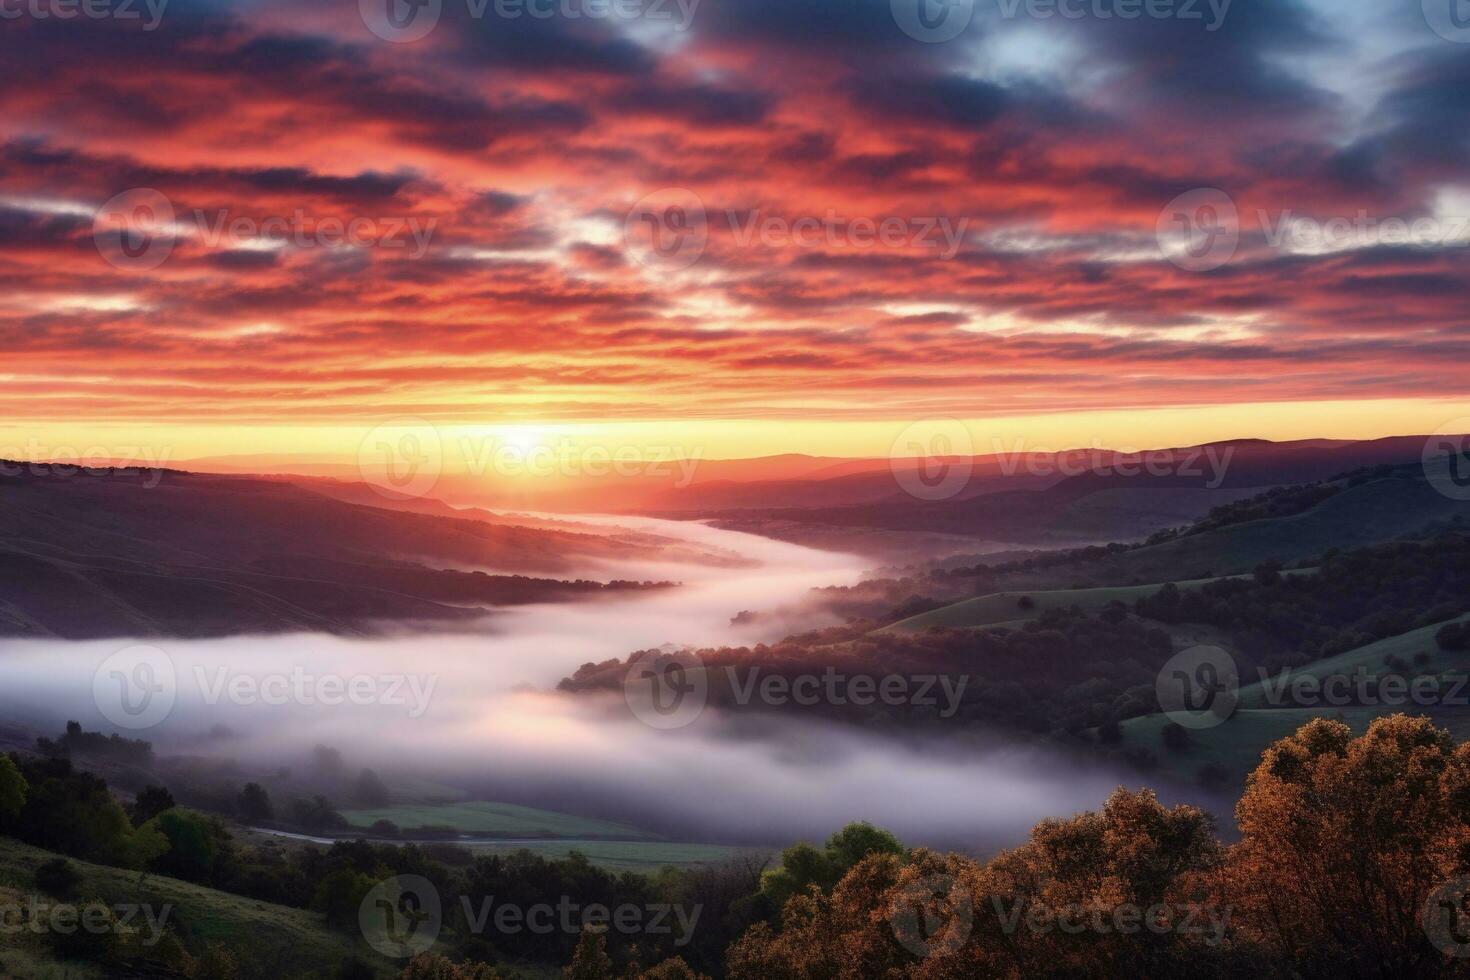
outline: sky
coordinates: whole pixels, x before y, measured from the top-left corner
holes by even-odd
[[[351,453],[366,431],[393,419],[629,444],[700,445],[705,455],[881,455],[916,420],[962,419],[984,431],[1066,445],[1160,446],[1231,437],[1358,437],[1431,432],[1470,412],[1470,12],[1463,0],[506,0],[325,0],[310,4],[269,0],[0,0],[0,55],[11,83],[0,92],[0,445],[43,456],[62,447],[166,445],[175,459],[220,453]]]

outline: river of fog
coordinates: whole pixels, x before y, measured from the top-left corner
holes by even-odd
[[[493,799],[629,821],[688,839],[767,844],[823,836],[847,821],[866,818],[914,841],[981,850],[1019,841],[1038,818],[1096,807],[1117,784],[1139,780],[1041,750],[959,731],[909,739],[801,716],[730,718],[710,709],[686,728],[659,731],[635,719],[622,698],[558,695],[554,685],[581,665],[664,644],[737,644],[779,638],[783,624],[739,628],[729,622],[736,613],[798,603],[809,587],[857,582],[865,564],[858,559],[695,524],[619,519],[623,522],[758,560],[755,568],[664,567],[615,570],[680,580],[685,587],[629,599],[538,606],[499,612],[472,632],[403,634],[371,639],[297,635],[210,640],[0,641],[0,720],[58,732],[66,719],[79,719],[87,728],[150,739],[160,753],[236,759],[245,773],[303,764],[317,744],[336,748],[350,769],[372,767],[391,785],[445,784]],[[141,644],[163,652],[167,666],[138,677],[135,652],[123,655],[124,675],[157,687],[173,672],[171,706],[157,723],[130,730],[112,721],[153,722],[157,703],[142,715],[118,714],[117,653]]]

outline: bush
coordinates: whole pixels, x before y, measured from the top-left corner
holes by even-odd
[[[70,862],[64,858],[56,858],[44,862],[36,868],[34,877],[36,888],[54,898],[65,900],[73,898],[83,878]]]
[[[1449,623],[1436,633],[1436,641],[1439,649],[1446,651],[1463,651],[1470,650],[1470,623]]]

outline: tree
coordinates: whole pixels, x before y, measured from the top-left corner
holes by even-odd
[[[1463,651],[1470,650],[1470,622],[1448,623],[1436,633],[1436,642],[1439,649],[1446,651]]]
[[[612,961],[607,952],[606,945],[606,938],[602,933],[589,929],[583,929],[572,961],[563,971],[564,980],[615,980]]]
[[[0,755],[0,817],[18,817],[25,803],[29,786],[24,776],[9,755]]]
[[[364,768],[352,784],[352,792],[354,801],[361,806],[370,808],[387,806],[391,801],[391,795],[387,787],[372,769]]]
[[[274,810],[266,790],[258,783],[250,782],[245,784],[237,800],[237,807],[242,820],[253,823],[271,820],[274,815]]]
[[[151,785],[146,787],[137,795],[132,811],[132,819],[134,826],[140,826],[165,811],[175,807],[175,800],[166,788]]]
[[[1441,976],[1453,974],[1453,962],[1432,946],[1420,917],[1433,890],[1470,872],[1470,743],[1457,746],[1429,720],[1399,715],[1376,719],[1359,739],[1341,722],[1316,719],[1266,751],[1235,810],[1242,840],[1232,848],[1218,887],[1223,901],[1235,909],[1235,927],[1283,961],[1300,963],[1306,976]]]
[[[831,836],[822,850],[810,844],[800,843],[784,850],[780,867],[764,873],[760,890],[778,910],[793,896],[803,893],[813,886],[825,891],[831,888],[847,870],[871,854],[882,853],[901,855],[904,848],[893,834],[865,822],[850,824]]]
[[[399,980],[502,980],[502,975],[491,966],[481,963],[456,964],[440,954],[425,953],[413,958],[405,969],[399,975]]]
[[[168,850],[151,861],[150,869],[160,873],[194,882],[206,884],[214,882],[222,869],[233,860],[233,851],[230,836],[218,818],[191,810],[176,808],[164,812],[144,826],[161,832],[169,844]]]

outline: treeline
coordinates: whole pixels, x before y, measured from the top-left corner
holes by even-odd
[[[650,908],[658,905],[700,909],[699,928],[688,935],[612,935],[602,949],[623,967],[636,962],[658,962],[677,954],[691,963],[718,972],[724,949],[756,918],[771,911],[758,900],[763,859],[752,857],[687,871],[671,868],[653,876],[603,870],[578,853],[563,859],[547,859],[528,852],[477,856],[467,848],[446,844],[376,845],[359,839],[326,847],[241,846],[218,816],[176,805],[167,789],[150,786],[125,807],[98,775],[77,769],[69,758],[0,755],[0,834],[77,860],[169,876],[249,899],[313,911],[346,935],[357,936],[362,903],[375,886],[395,875],[418,875],[433,883],[443,900],[444,918],[440,948],[483,963],[563,963],[575,956],[579,935],[565,930],[498,932],[470,919],[498,905]],[[186,930],[161,947],[142,949],[101,942],[86,956],[69,946],[57,952],[147,976],[179,976],[191,945],[198,956],[210,955],[207,927],[199,936]],[[78,875],[64,858],[38,871],[37,886],[56,899],[75,900]],[[269,804],[258,784],[248,784],[240,805],[262,807]],[[375,976],[375,971],[360,963],[343,964],[340,980]],[[227,980],[235,973],[197,975]]]
[[[862,823],[848,827],[819,847],[798,843],[764,874],[757,862],[647,876],[598,870],[579,857],[551,862],[526,853],[476,858],[460,847],[381,847],[358,841],[261,859],[236,849],[201,816],[169,808],[134,826],[96,778],[70,770],[67,761],[0,758],[0,833],[43,836],[42,812],[64,823],[76,837],[49,839],[58,846],[86,837],[86,812],[103,814],[85,853],[120,858],[318,911],[332,925],[354,933],[362,898],[390,875],[422,875],[445,897],[443,929],[435,948],[403,969],[402,980],[492,980],[515,977],[518,962],[565,963],[567,980],[757,980],[1111,977],[1309,978],[1463,977],[1470,973],[1470,749],[1425,719],[1397,715],[1377,720],[1358,738],[1342,723],[1318,718],[1266,751],[1236,809],[1239,840],[1222,843],[1211,815],[1191,806],[1164,807],[1150,791],[1117,790],[1100,811],[1039,822],[1025,844],[987,860],[905,847],[890,834]],[[476,929],[464,913],[490,900],[521,906],[680,903],[703,912],[689,944],[676,948],[663,936],[590,930],[506,933]],[[176,944],[162,944],[189,964],[189,973],[130,960],[132,975],[230,977],[249,949],[187,957]],[[37,886],[63,892],[76,882],[56,861],[37,869]],[[373,976],[374,966],[350,961],[339,965],[338,980]],[[167,842],[173,858],[149,846],[147,827]]]
[[[732,980],[975,980],[1043,977],[1085,980],[1131,977],[1230,980],[1368,980],[1466,977],[1470,971],[1470,750],[1425,719],[1398,715],[1376,721],[1358,738],[1342,723],[1317,719],[1267,750],[1236,810],[1240,840],[1221,842],[1213,817],[1194,806],[1165,807],[1150,791],[1117,790],[1099,811],[1039,822],[1025,844],[987,860],[904,847],[890,835],[865,825],[850,826],[821,848],[797,844],[761,880],[761,898],[773,912],[750,926],[727,950],[720,975]],[[650,968],[622,965],[607,955],[603,937],[585,933],[564,976],[572,980],[693,980],[700,975],[680,958]],[[422,957],[401,974],[401,980],[493,980],[510,974],[436,954]]]
[[[1451,619],[1470,609],[1470,534],[1452,530],[1421,541],[1402,541],[1324,556],[1316,574],[1282,575],[1278,565],[1262,565],[1252,577],[1221,580],[1184,591],[1171,584],[1136,603],[1137,614],[1165,623],[1205,623],[1228,631],[1242,652],[1266,668],[1293,667],[1351,650],[1381,639]]]
[[[1236,810],[1241,840],[1227,846],[1217,838],[1212,817],[1191,806],[1163,807],[1150,792],[1116,791],[1101,812],[1041,822],[1025,845],[984,862],[963,855],[878,851],[857,862],[832,888],[812,887],[785,903],[779,923],[755,925],[729,952],[726,975],[733,980],[791,980],[820,977],[941,978],[1097,977],[1323,978],[1460,977],[1468,975],[1465,897],[1470,883],[1470,750],[1427,721],[1400,715],[1378,720],[1358,739],[1343,724],[1316,719],[1266,752]]]

